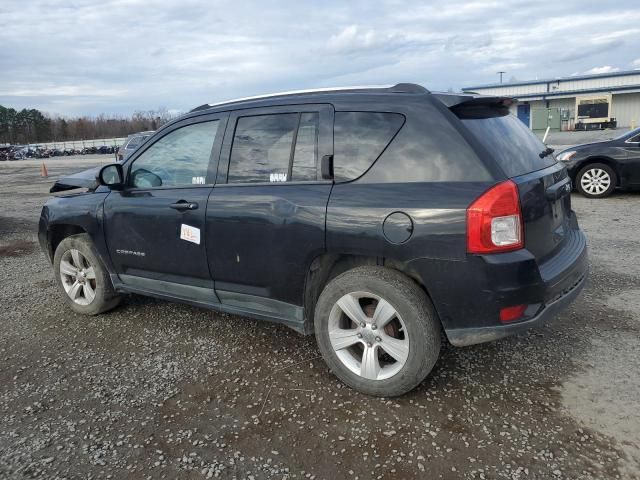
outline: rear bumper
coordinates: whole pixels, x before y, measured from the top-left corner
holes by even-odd
[[[512,324],[473,328],[459,328],[447,330],[446,334],[451,344],[458,347],[472,345],[496,340],[543,324],[554,317],[571,303],[579,294],[586,283],[588,276],[588,269],[580,278],[577,283],[564,292],[554,301],[543,307],[533,318],[520,322]]]
[[[588,256],[586,240],[573,217],[572,224],[566,233],[562,246],[546,258],[538,259],[526,249],[493,255],[468,255],[465,261],[446,261],[438,262],[422,260],[411,263],[410,267],[422,279],[433,302],[449,341],[456,346],[470,345],[495,340],[546,322],[573,301],[583,287],[588,276]],[[503,308],[526,305],[526,310],[520,319],[507,323],[500,322],[500,313]]]

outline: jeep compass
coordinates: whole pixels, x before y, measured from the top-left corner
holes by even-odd
[[[509,110],[510,98],[433,93],[413,83],[391,86],[292,92],[204,105],[162,127],[123,162],[59,179],[52,192],[84,187],[83,193],[65,193],[49,200],[42,209],[38,239],[53,265],[60,292],[72,311],[93,316],[114,308],[126,292],[146,295],[285,324],[303,334],[314,334],[326,363],[340,380],[363,393],[382,396],[401,395],[422,382],[436,364],[443,339],[458,347],[494,340],[545,322],[575,298],[587,280],[587,245],[571,206],[571,183],[565,167]]]

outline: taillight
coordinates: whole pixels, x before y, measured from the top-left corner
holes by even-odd
[[[467,209],[467,252],[476,254],[495,253],[515,250],[523,248],[524,242],[523,238],[522,217],[517,187],[510,179],[493,187],[473,202]]]
[[[527,305],[517,305],[515,306],[507,307],[500,309],[500,321],[504,323],[512,322],[521,318],[524,314],[527,308]]]

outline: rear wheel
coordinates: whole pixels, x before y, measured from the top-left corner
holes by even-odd
[[[600,163],[594,163],[587,166],[580,170],[576,178],[576,187],[580,193],[589,198],[603,198],[609,196],[615,189],[617,182],[617,177],[613,169],[608,165]]]
[[[324,289],[317,303],[315,315],[315,332],[319,347],[327,364],[338,378],[351,387],[363,393],[379,396],[397,396],[406,393],[422,382],[432,369],[439,356],[441,339],[439,321],[428,297],[413,281],[396,271],[381,267],[358,267],[335,278]]]
[[[108,273],[99,258],[87,233],[68,237],[61,241],[57,247],[54,256],[54,269],[57,282],[61,289],[66,302],[72,310],[82,314],[95,315],[114,308],[120,302],[120,297],[115,293]]]

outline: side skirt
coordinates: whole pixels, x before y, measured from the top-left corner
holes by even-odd
[[[220,312],[283,324],[302,334],[306,334],[303,307],[263,297],[234,292],[221,291],[217,293],[212,289],[128,275],[111,275],[111,279],[116,291],[124,293],[133,293],[165,300],[183,303]]]

